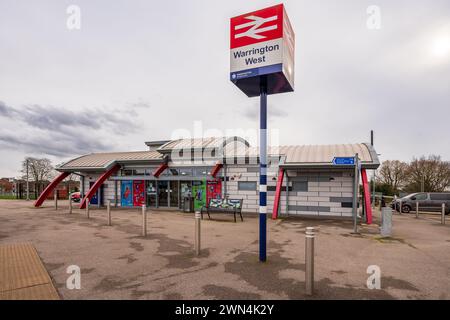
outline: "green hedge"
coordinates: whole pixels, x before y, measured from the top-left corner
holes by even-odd
[[[0,195],[0,201],[1,199],[8,200],[13,200],[17,199],[16,196],[17,195]],[[35,200],[35,196],[34,194],[30,194],[30,200]],[[22,198],[22,200],[25,200],[26,199],[26,195],[25,194]]]
[[[0,195],[0,199],[16,199],[16,196],[14,195]]]

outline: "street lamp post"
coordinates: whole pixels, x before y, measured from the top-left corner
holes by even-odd
[[[30,200],[29,193],[29,160],[27,157],[26,162],[26,190],[27,188],[26,193],[26,200],[28,201]]]

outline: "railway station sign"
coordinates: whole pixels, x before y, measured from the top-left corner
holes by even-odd
[[[335,157],[332,162],[334,166],[335,165],[350,165],[354,166],[355,164],[355,157]]]
[[[283,4],[277,5],[231,18],[230,27],[230,80],[238,86],[248,97],[260,96],[261,80],[264,75],[267,87],[267,94],[274,94],[294,91],[294,67],[295,45],[295,35]]]

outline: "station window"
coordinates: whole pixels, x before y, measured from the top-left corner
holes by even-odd
[[[239,182],[238,183],[238,190],[243,191],[256,191],[257,187],[257,183],[255,182],[249,182],[241,181]]]
[[[293,184],[293,191],[298,192],[307,192],[308,190],[308,182],[306,181],[294,181]]]
[[[196,167],[198,168],[194,168],[194,176],[205,176],[209,174],[210,174],[210,169],[206,167]]]
[[[143,175],[145,175],[145,169],[135,169],[134,171],[134,175],[138,176]]]
[[[122,176],[132,176],[134,174],[133,170],[128,170],[128,169],[126,170],[122,170]]]
[[[180,175],[185,176],[192,176],[193,174],[192,168],[183,168],[181,169],[180,170]]]

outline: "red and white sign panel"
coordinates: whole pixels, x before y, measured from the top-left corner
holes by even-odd
[[[293,91],[294,85],[294,70],[295,36],[283,4],[274,6],[234,17],[230,20],[230,80],[249,96],[255,96],[259,94],[261,76],[266,76],[269,94]]]
[[[283,4],[275,6],[231,18],[231,32],[230,45],[231,49],[267,41],[275,39],[282,38],[283,32]]]

